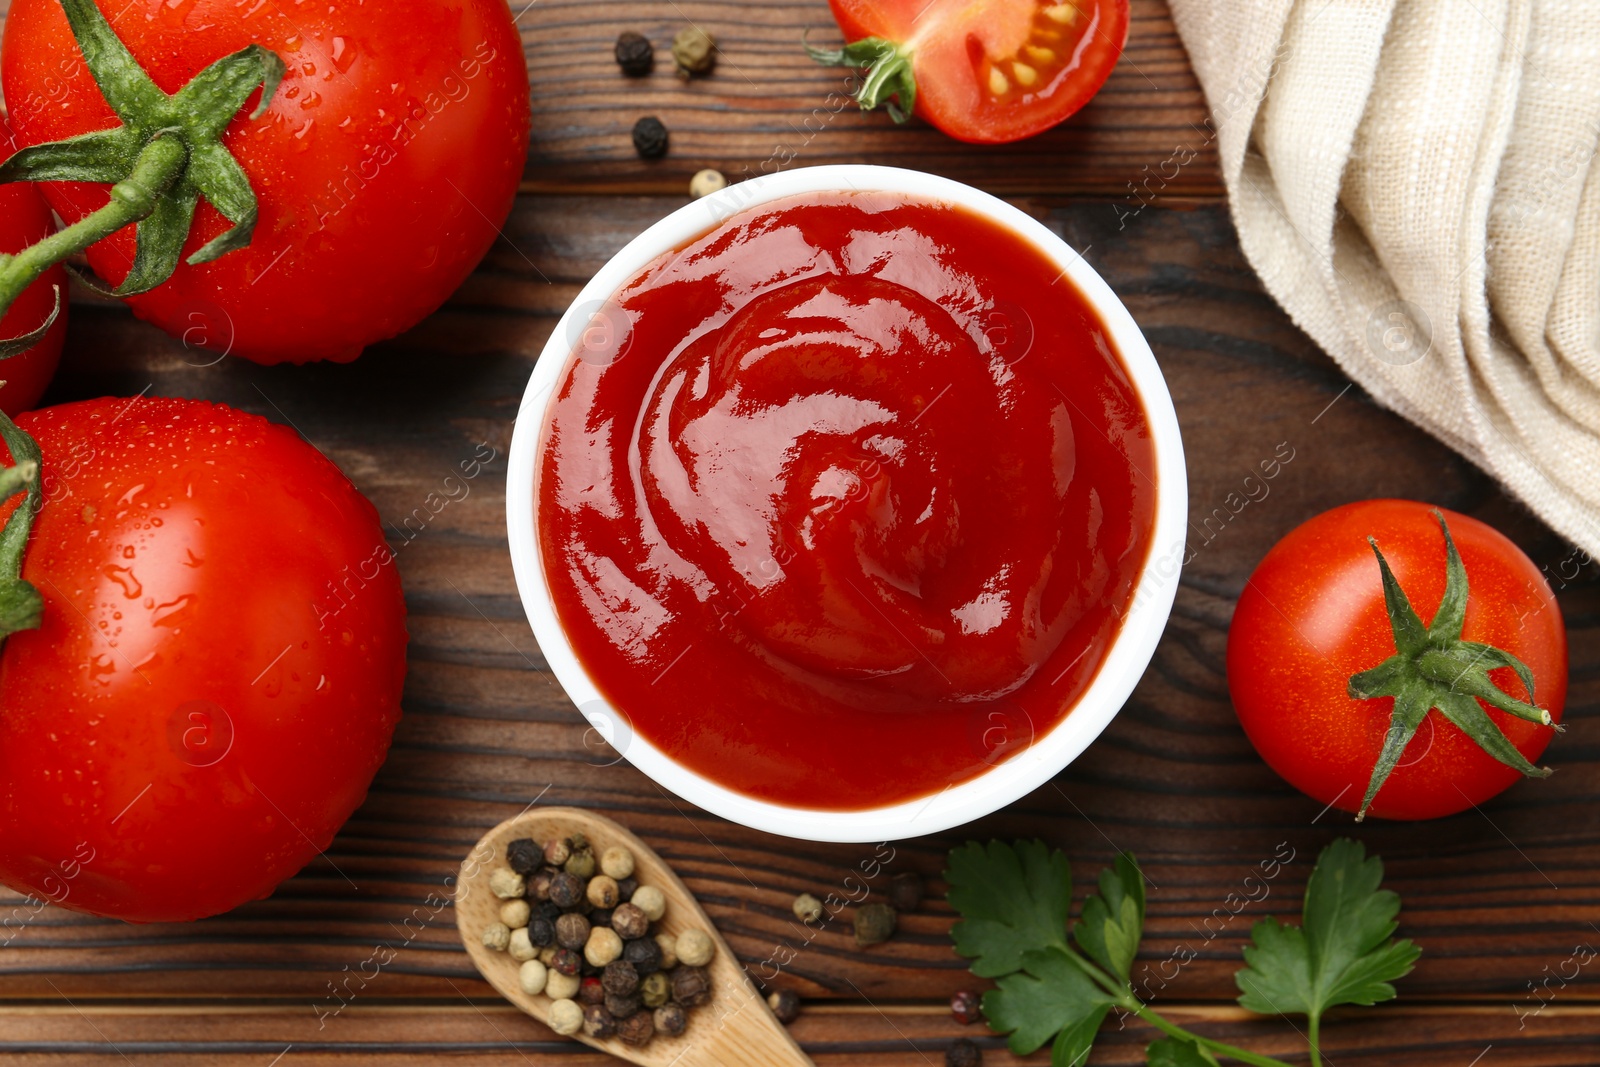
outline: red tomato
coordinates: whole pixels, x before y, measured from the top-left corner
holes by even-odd
[[[1331,509],[1294,529],[1273,547],[1251,575],[1238,602],[1228,638],[1227,675],[1236,711],[1250,740],[1270,766],[1297,788],[1320,802],[1357,811],[1386,737],[1395,700],[1389,696],[1358,700],[1347,694],[1350,678],[1396,654],[1396,643],[1386,612],[1378,562],[1366,538],[1374,538],[1419,617],[1430,623],[1445,589],[1447,547],[1431,505],[1401,500],[1371,500]],[[1442,511],[1467,572],[1470,591],[1462,637],[1495,646],[1520,658],[1533,671],[1536,703],[1560,721],[1567,690],[1567,642],[1560,610],[1540,571],[1511,541],[1488,525],[1466,515]],[[1372,814],[1395,819],[1423,819],[1452,814],[1496,795],[1521,778],[1518,771],[1494,759],[1436,709],[1430,710],[1372,805]],[[1553,730],[1482,705],[1507,737],[1529,761],[1539,758]],[[1517,699],[1531,699],[1510,667],[1492,670],[1490,680]]]
[[[38,328],[49,314],[59,290],[60,312],[43,339],[27,351],[0,361],[0,410],[14,416],[36,404],[56,371],[66,331],[68,282],[65,270],[58,265],[49,270],[16,299],[0,321],[0,339],[20,336]],[[23,182],[0,185],[0,253],[16,253],[49,235],[54,229],[50,211],[34,185]],[[0,118],[0,160],[17,150],[10,127]]]
[[[252,120],[253,100],[234,120],[224,140],[255,187],[261,214],[250,246],[196,267],[183,263],[164,285],[128,301],[138,315],[187,341],[266,363],[353,359],[364,346],[406,330],[441,304],[481,259],[509,211],[526,157],[529,120],[528,84],[521,43],[504,0],[387,0],[383,3],[267,5],[223,1],[98,0],[116,32],[162,90],[174,93],[211,62],[256,42],[281,55],[289,71],[264,117]],[[0,72],[13,122],[24,145],[51,141],[117,125],[85,65],[57,0],[14,0],[7,15]],[[133,262],[134,232],[131,226],[89,249],[90,264],[106,280],[119,284]],[[70,223],[108,202],[106,186],[53,183],[44,188],[51,205]],[[184,254],[223,233],[229,223],[203,202]]]
[[[288,429],[220,405],[185,400],[108,398],[42,409],[18,420],[42,448],[45,496],[21,573],[44,597],[43,627],[7,638],[0,671],[0,882],[69,908],[141,922],[195,919],[262,897],[320,853],[363,798],[399,720],[406,637],[402,591],[375,510],[332,463]]]
[[[916,113],[952,137],[968,142],[1005,143],[1032,136],[1063,121],[1086,104],[1105,82],[1122,51],[1129,27],[1128,0],[919,0],[829,0],[835,19],[849,42],[874,37],[892,42],[909,55],[916,84]]]

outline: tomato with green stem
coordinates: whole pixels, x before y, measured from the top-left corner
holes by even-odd
[[[0,508],[0,686],[0,882],[71,909],[140,922],[188,920],[221,912],[261,896],[321,854],[365,795],[398,722],[405,667],[405,607],[399,579],[375,509],[329,460],[290,429],[219,404],[138,396],[92,400],[41,409],[0,425],[14,464],[0,471],[0,498],[28,488],[28,497]]]
[[[855,98],[866,111],[884,105],[896,122],[904,122],[914,112],[959,141],[1000,144],[1026,138],[1058,124],[1083,107],[1103,85],[1121,54],[1130,24],[1126,0],[832,0],[830,6],[847,43],[842,49],[807,48],[812,57],[823,64],[865,69],[866,75]]]
[[[50,382],[58,364],[67,326],[67,278],[64,268],[52,266],[22,292],[0,318],[0,338],[20,338],[13,355],[6,356],[0,351],[0,411],[13,416],[34,407]],[[47,237],[55,229],[50,211],[37,189],[30,183],[0,184],[0,254],[14,254]],[[0,161],[14,152],[17,146],[8,124],[0,118]]]
[[[31,281],[30,275],[85,247],[91,265],[139,315],[173,334],[262,363],[352,359],[367,345],[406,330],[445,301],[487,251],[510,209],[525,163],[530,118],[527,75],[519,37],[505,0],[390,0],[382,4],[267,5],[201,0],[181,4],[82,0],[14,0],[6,16],[0,77],[23,150],[0,168],[0,181],[35,180],[68,225],[61,234],[0,267],[0,307]]]
[[[1567,688],[1567,641],[1559,606],[1538,568],[1505,535],[1468,516],[1404,500],[1370,500],[1332,509],[1298,526],[1273,547],[1249,578],[1237,605],[1228,637],[1227,670],[1230,693],[1244,731],[1267,763],[1294,786],[1323,804],[1394,819],[1427,819],[1456,813],[1495,796],[1523,777],[1550,773],[1536,765],[1562,716]]]

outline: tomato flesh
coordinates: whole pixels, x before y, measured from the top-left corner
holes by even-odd
[[[1273,547],[1251,575],[1239,599],[1228,638],[1227,675],[1235,709],[1248,736],[1265,761],[1292,785],[1325,805],[1357,811],[1391,722],[1393,698],[1353,699],[1346,693],[1350,675],[1375,666],[1395,653],[1377,563],[1366,537],[1374,537],[1419,617],[1429,623],[1444,592],[1446,548],[1431,505],[1399,500],[1373,500],[1337,507],[1302,524]],[[1567,641],[1560,610],[1539,569],[1504,535],[1470,516],[1443,511],[1465,566],[1470,588],[1463,637],[1496,646],[1521,658],[1534,672],[1536,702],[1560,721],[1567,691]],[[1464,733],[1432,709],[1374,801],[1371,814],[1392,819],[1427,819],[1459,812],[1504,791],[1523,776],[1486,753]],[[1537,762],[1553,731],[1486,706],[1489,715],[1524,756]],[[1529,697],[1509,667],[1492,672],[1490,678],[1519,700]]]
[[[850,41],[875,36],[895,42],[910,54],[917,85],[917,113],[950,135],[969,142],[996,143],[1015,141],[1054,126],[1081,108],[1103,84],[1120,55],[1128,30],[1128,0],[834,0],[830,0],[836,20]]]

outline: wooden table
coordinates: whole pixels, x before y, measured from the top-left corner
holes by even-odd
[[[590,806],[625,821],[675,864],[752,970],[800,939],[788,911],[794,893],[836,889],[873,847],[799,844],[734,827],[689,807],[601,749],[546,669],[514,591],[504,535],[504,449],[532,361],[576,289],[628,238],[684,201],[688,175],[709,164],[735,178],[779,167],[842,161],[902,162],[1008,194],[1083,251],[1141,322],[1168,376],[1188,448],[1195,556],[1155,661],[1127,708],[1093,748],[1049,785],[979,825],[898,845],[893,870],[919,870],[937,883],[946,849],[969,837],[1036,835],[1069,851],[1082,884],[1119,848],[1137,852],[1152,879],[1145,961],[1157,966],[1183,944],[1197,955],[1156,997],[1175,1018],[1269,1053],[1293,1055],[1298,1041],[1286,1022],[1251,1018],[1234,1006],[1232,976],[1251,921],[1294,911],[1316,850],[1353,824],[1289,789],[1253,754],[1229,707],[1223,669],[1226,624],[1246,573],[1276,538],[1316,511],[1364,496],[1414,496],[1472,513],[1506,530],[1553,574],[1572,573],[1572,551],[1478,471],[1356,390],[1264,294],[1239,250],[1221,194],[1201,97],[1162,3],[1136,0],[1129,52],[1101,96],[1069,125],[1017,146],[980,151],[829,102],[842,73],[813,67],[798,51],[803,29],[834,39],[821,0],[535,0],[520,16],[534,87],[534,145],[518,207],[486,262],[440,314],[351,365],[264,369],[233,359],[206,368],[177,342],[85,294],[74,307],[69,354],[52,399],[151,392],[212,398],[292,424],[340,464],[395,527],[486,441],[501,458],[399,551],[413,634],[405,719],[370,797],[326,855],[265,900],[198,924],[135,927],[46,908],[0,954],[0,1063],[198,1063],[227,1065],[600,1063],[509,1008],[472,971],[445,900],[457,862],[484,830],[533,801]],[[1600,1060],[1600,1008],[1593,965],[1563,984],[1578,946],[1600,944],[1600,754],[1590,722],[1600,661],[1597,588],[1586,572],[1560,589],[1573,643],[1571,730],[1552,747],[1553,779],[1520,785],[1480,810],[1424,825],[1368,824],[1354,832],[1383,857],[1403,899],[1402,930],[1426,949],[1396,1004],[1332,1018],[1325,1043],[1334,1065],[1593,1064]],[[802,948],[774,982],[807,998],[794,1032],[822,1065],[938,1065],[950,1039],[984,1033],[954,1024],[942,1002],[974,982],[947,944],[950,914],[937,893],[892,942],[862,952],[839,922]],[[716,76],[683,86],[664,68],[642,83],[619,78],[608,53],[617,31],[634,27],[661,44],[689,20],[714,31],[724,50]],[[1232,915],[1228,899],[1257,864],[1283,847],[1295,853],[1266,900]],[[1294,454],[1266,496],[1232,515],[1225,500],[1283,442]],[[673,154],[655,165],[634,158],[627,130],[649,112],[672,128]],[[1139,1064],[1148,1029],[1105,1034],[1094,1064]],[[997,1039],[984,1039],[990,1065],[1012,1062]],[[396,950],[389,966],[369,963],[380,945]]]

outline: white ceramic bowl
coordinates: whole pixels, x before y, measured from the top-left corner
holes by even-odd
[[[1102,732],[1126,701],[1150,661],[1171,610],[1184,551],[1188,488],[1180,434],[1169,392],[1153,354],[1132,317],[1099,275],[1071,248],[1039,222],[997,198],[960,183],[919,172],[878,166],[845,165],[804,168],[744,181],[682,207],[643,232],[620,251],[587,284],[557,326],[534,368],[514,429],[509,458],[507,497],[509,543],[519,592],[541,650],[564,690],[610,746],[659,784],[701,808],[745,826],[798,839],[834,842],[871,842],[902,839],[943,830],[984,816],[1036,789],[1061,771]],[[1058,263],[1097,312],[1109,332],[1141,398],[1153,436],[1158,482],[1158,497],[1151,548],[1133,598],[1133,606],[1093,682],[1069,715],[1028,747],[975,777],[928,798],[862,811],[812,810],[770,803],[735,792],[687,768],[631,730],[606,700],[577,658],[557,617],[543,568],[535,519],[537,460],[542,448],[549,398],[597,308],[658,255],[672,251],[743,210],[796,194],[846,190],[888,191],[961,205],[1023,236]]]

